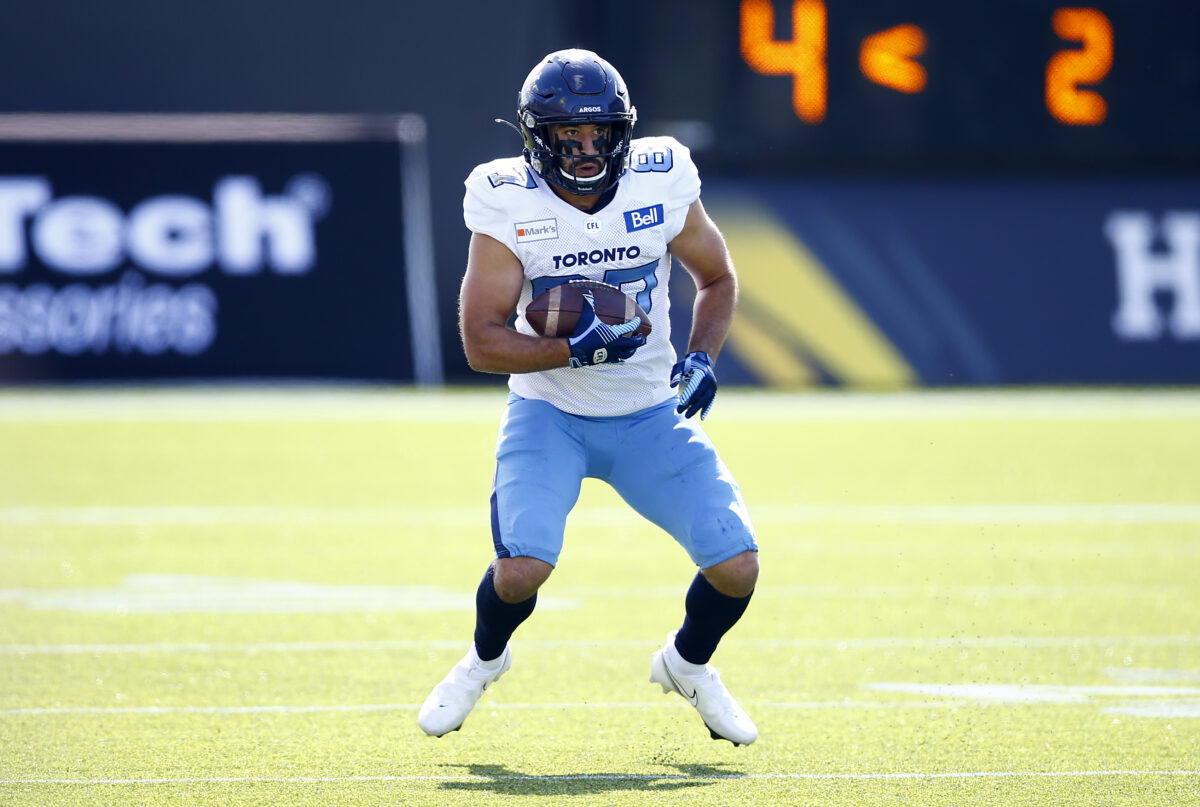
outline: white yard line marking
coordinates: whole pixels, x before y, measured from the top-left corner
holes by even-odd
[[[755,521],[770,523],[811,523],[834,522],[897,524],[1001,525],[1122,524],[1200,523],[1200,504],[1186,503],[1062,504],[1002,504],[927,505],[810,505],[754,507],[750,513]]]
[[[906,693],[949,697],[974,701],[989,701],[1013,703],[1082,703],[1096,696],[1147,697],[1177,696],[1200,697],[1200,687],[1129,685],[1043,685],[1021,684],[954,684],[899,682],[869,682],[861,685],[865,688],[873,691]]]
[[[66,588],[0,588],[0,604],[12,603],[36,610],[129,614],[205,613],[210,614],[258,614],[428,612],[475,611],[474,592],[437,586],[367,585],[332,584],[298,581],[163,574],[128,574],[119,586]],[[770,599],[857,599],[907,600],[918,599],[1014,600],[1089,598],[1107,600],[1148,598],[1159,600],[1187,601],[1195,588],[1181,584],[1119,583],[1104,585],[811,585],[769,586],[758,595]],[[592,599],[607,602],[618,598],[682,600],[684,592],[677,586],[565,587],[574,596],[560,597],[545,591],[538,602],[541,610],[573,610]]]
[[[885,649],[998,648],[1021,649],[1108,647],[1200,647],[1200,635],[1144,635],[1140,636],[994,636],[946,637],[783,638],[745,639],[731,637],[724,640],[723,645],[762,649],[807,648],[841,651]],[[457,639],[427,639],[358,641],[137,643],[115,644],[20,644],[0,645],[0,655],[136,654],[141,653],[259,653],[263,652],[304,653],[433,650],[461,652],[470,644],[469,637]],[[662,641],[647,639],[520,639],[521,649],[552,650],[567,647],[656,648]]]
[[[314,526],[464,526],[485,523],[487,516],[486,506],[475,508],[389,508],[190,506],[148,506],[92,507],[0,507],[0,526],[79,526],[86,527],[167,526],[248,526],[276,524]]]
[[[905,693],[953,699],[957,703],[965,702],[972,706],[996,705],[1029,707],[1099,705],[1106,699],[1119,698],[1124,700],[1102,707],[1105,713],[1156,719],[1190,719],[1200,717],[1200,686],[1151,685],[1135,683],[1112,685],[961,684],[906,682],[867,682],[860,685],[865,689],[876,692]]]
[[[1200,701],[1194,702],[1173,702],[1142,704],[1129,704],[1105,708],[1103,712],[1109,714],[1127,715],[1144,718],[1152,718],[1173,720],[1178,719],[1193,719],[1200,718]]]
[[[505,389],[433,392],[375,388],[261,387],[197,390],[162,388],[6,391],[0,397],[0,423],[157,421],[162,422],[474,422],[494,427],[505,407]],[[875,422],[997,419],[1006,420],[1071,420],[1086,419],[1153,420],[1200,417],[1200,395],[1191,390],[1040,390],[1018,391],[973,390],[953,391],[930,390],[890,393],[840,392],[778,393],[732,389],[722,391],[722,422],[748,421],[819,422]]]
[[[687,780],[691,781],[754,780],[942,780],[965,779],[1137,777],[1200,777],[1200,770],[1079,770],[1073,771],[994,771],[938,772],[838,773],[813,773],[791,772],[778,773],[678,774],[591,774],[523,775],[517,774],[444,776],[428,775],[394,775],[327,777],[273,777],[265,776],[129,778],[84,779],[80,778],[22,778],[0,779],[0,785],[50,784],[55,785],[120,785],[269,783],[292,784],[394,782],[535,782]]]
[[[321,705],[200,706],[98,707],[40,707],[0,709],[0,716],[102,715],[146,715],[201,714],[213,715],[335,713],[401,711],[414,711],[420,708],[420,703],[406,704],[343,704]],[[974,704],[964,701],[939,700],[935,701],[890,701],[767,702],[743,701],[749,705],[765,708],[802,710],[869,709],[934,709],[955,708]],[[673,699],[662,701],[634,702],[613,702],[481,703],[479,711],[524,710],[607,709],[656,709],[662,707],[685,707],[689,705]]]
[[[246,526],[278,524],[308,526],[424,526],[459,527],[486,523],[487,507],[269,507],[205,506],[23,507],[0,507],[0,526],[18,527],[53,526],[107,527],[116,526]],[[1006,525],[1121,524],[1200,524],[1200,503],[1149,503],[1107,504],[1043,504],[1020,503],[937,505],[759,505],[752,508],[753,519],[760,525],[827,523],[888,524]],[[634,511],[620,507],[581,507],[572,512],[569,522],[571,527],[604,526],[645,523]]]
[[[437,393],[394,391],[382,389],[325,389],[306,387],[290,389],[281,387],[216,390],[150,389],[7,391],[0,395],[0,423],[112,422],[285,423],[364,422],[497,424],[505,408],[505,390],[488,393]]]
[[[296,581],[171,574],[137,574],[126,576],[119,587],[0,589],[0,603],[17,603],[31,609],[98,613],[135,614],[193,613],[221,614],[244,613],[293,614],[297,613],[412,612],[434,612],[475,611],[474,596],[468,591],[428,585],[408,586],[386,585],[338,585]],[[580,608],[579,600],[551,596],[538,601],[551,611]]]
[[[755,594],[756,599],[768,598],[791,599],[927,599],[1041,599],[1098,598],[1106,599],[1147,597],[1158,598],[1189,598],[1197,593],[1197,586],[1183,583],[1138,583],[1121,582],[1102,584],[1038,584],[960,585],[933,583],[901,585],[856,585],[824,584],[772,585],[760,587]],[[680,601],[686,594],[686,584],[649,586],[570,586],[566,589],[573,597],[585,599],[593,598],[611,601],[621,598],[661,598]],[[0,600],[5,595],[0,588]]]
[[[1104,670],[1105,674],[1113,680],[1125,683],[1200,683],[1200,671],[1194,670],[1151,668],[1139,668],[1109,667]]]
[[[227,642],[94,644],[28,645],[0,645],[0,655],[43,655],[173,653],[290,653],[388,651],[421,649],[465,651],[470,639],[446,640],[417,640],[282,642],[243,643]],[[650,642],[642,642],[647,647]]]

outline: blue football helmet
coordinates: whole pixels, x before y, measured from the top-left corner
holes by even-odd
[[[518,129],[524,141],[523,154],[533,170],[549,182],[573,194],[590,195],[602,193],[615,186],[625,170],[636,114],[623,80],[613,66],[593,52],[580,49],[566,49],[549,54],[530,72],[520,91],[518,101]],[[555,124],[607,124],[610,128],[608,137],[597,142],[600,153],[593,155],[572,155],[572,148],[579,145],[577,141],[555,140],[551,128]],[[593,176],[578,176],[577,169],[579,162],[603,159],[602,171]]]

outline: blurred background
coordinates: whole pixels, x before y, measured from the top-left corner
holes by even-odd
[[[294,379],[435,385],[501,383],[468,370],[459,346],[454,312],[469,236],[461,220],[462,181],[476,163],[519,152],[518,136],[492,119],[514,117],[518,87],[546,52],[576,45],[598,51],[622,71],[639,112],[638,134],[672,134],[691,148],[704,182],[703,200],[728,240],[742,279],[743,300],[719,369],[724,382],[789,388],[1079,384],[1193,384],[1200,380],[1200,4],[1181,0],[1099,0],[1087,6],[1040,0],[988,4],[909,0],[723,0],[416,4],[378,0],[174,0],[44,0],[6,6],[0,37],[0,384]],[[676,272],[675,340],[686,338],[689,289],[685,273]]]

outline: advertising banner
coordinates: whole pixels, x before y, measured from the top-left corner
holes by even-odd
[[[433,284],[419,282],[433,269],[428,239],[428,197],[403,186],[424,168],[404,150],[423,146],[423,130],[394,119],[304,116],[16,116],[0,123],[0,383],[67,380],[246,378],[316,378],[440,382]],[[414,330],[413,308],[420,309],[421,329]],[[416,339],[425,363],[418,368]]]
[[[779,385],[829,384],[868,386],[1011,384],[1200,384],[1200,181],[1181,179],[963,179],[875,180],[833,179],[706,183],[705,201],[728,241],[741,278],[742,302],[721,363],[744,378]]]

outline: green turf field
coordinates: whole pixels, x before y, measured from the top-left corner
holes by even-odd
[[[422,735],[414,720],[420,700],[465,650],[473,627],[473,593],[492,551],[487,506],[501,390],[450,395],[329,389],[258,391],[7,391],[0,400],[0,805],[856,805],[1200,805],[1200,393],[1184,391],[770,396],[723,390],[706,426],[742,485],[759,531],[763,571],[755,601],[713,660],[761,729],[758,744],[742,748],[712,741],[692,708],[647,681],[650,655],[682,618],[682,597],[695,570],[669,537],[633,516],[599,483],[586,484],[557,572],[542,590],[539,610],[514,638],[514,668],[483,697],[462,731],[437,740]]]

